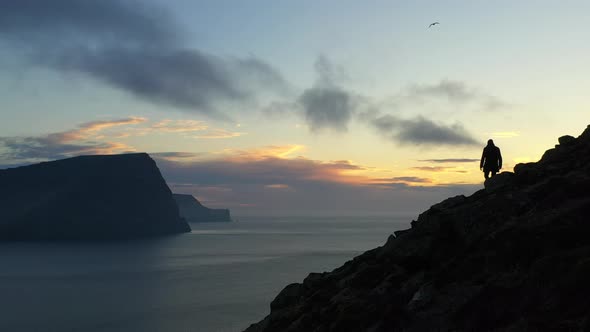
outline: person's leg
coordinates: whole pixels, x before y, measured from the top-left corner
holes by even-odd
[[[484,175],[485,179],[488,179],[489,178],[490,170],[485,170],[484,168]]]
[[[496,170],[492,170],[491,173],[491,177],[495,176],[497,173],[497,171]]]

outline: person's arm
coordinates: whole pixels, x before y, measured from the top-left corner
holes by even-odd
[[[502,169],[502,157],[500,149],[498,147],[498,163],[499,169]]]
[[[482,153],[482,156],[480,162],[480,169],[483,169],[483,167],[485,159],[485,147]]]

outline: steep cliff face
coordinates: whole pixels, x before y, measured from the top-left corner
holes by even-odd
[[[433,206],[412,223],[411,229],[395,232],[383,246],[364,253],[329,273],[312,273],[303,282],[287,286],[271,304],[271,313],[262,321],[249,327],[246,332],[309,331],[507,331],[590,331],[590,208],[590,125],[580,137],[563,136],[556,148],[547,151],[539,162],[516,165],[514,173],[505,172],[487,181],[484,188],[469,197],[461,196],[453,197]]]
[[[179,208],[180,215],[189,222],[231,222],[230,211],[227,209],[211,209],[204,206],[195,198],[191,195],[179,194],[172,194]]]
[[[190,231],[190,227],[180,216],[171,192],[161,175],[154,161],[146,154],[126,154],[103,156],[84,156],[4,170],[0,170],[0,239],[9,240],[68,240],[129,238],[186,232]]]

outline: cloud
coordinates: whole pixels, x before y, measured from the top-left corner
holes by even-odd
[[[479,162],[479,159],[465,158],[448,158],[446,159],[429,159],[419,160],[421,162],[444,163],[462,163]]]
[[[271,101],[270,103],[262,107],[261,110],[262,114],[269,118],[274,119],[281,119],[301,111],[302,110],[301,106],[297,102],[289,101]]]
[[[434,144],[461,145],[478,145],[479,143],[464,128],[461,124],[445,125],[436,123],[430,120],[420,117],[414,119],[401,121],[401,127],[398,131],[397,138],[400,142],[419,145],[424,144],[430,145]]]
[[[82,124],[73,130],[53,133],[44,136],[28,137],[0,137],[0,160],[8,164],[18,164],[30,161],[61,159],[78,155],[89,154],[110,154],[134,151],[133,148],[125,144],[117,142],[105,142],[99,140],[98,133],[112,127],[135,125],[148,121],[144,118],[134,117],[129,118],[104,121],[95,121]]]
[[[332,86],[336,85],[340,82],[348,80],[348,76],[345,69],[341,66],[335,64],[331,61],[324,55],[319,55],[314,64],[314,68],[318,76],[317,79],[317,84],[325,86]]]
[[[166,119],[158,122],[150,126],[149,129],[154,131],[165,132],[180,133],[200,131],[207,130],[208,126],[203,121],[191,120],[174,120]]]
[[[414,213],[445,197],[473,190],[474,185],[440,186],[429,179],[411,176],[393,177],[381,179],[373,177],[373,168],[343,160],[324,161],[310,159],[299,155],[306,149],[301,144],[267,146],[248,150],[224,150],[218,153],[168,152],[150,153],[157,163],[171,189],[175,192],[192,194],[213,206],[229,207],[240,213],[251,211],[256,214],[282,213],[316,213],[328,211],[332,214]],[[14,166],[38,161],[56,159],[83,154],[108,154],[135,150],[125,144],[108,141],[113,128],[124,128],[128,131],[139,126],[152,130],[153,125],[144,118],[129,118],[106,121],[96,121],[83,124],[72,130],[35,137],[0,137],[0,165]],[[192,128],[191,122],[157,122],[170,125],[174,128]]]
[[[53,1],[21,0],[17,1],[5,0],[0,0],[2,10],[0,14],[0,33],[5,34],[7,38],[31,38],[35,43],[56,44],[86,43],[86,39],[90,38],[92,42],[110,40],[111,43],[141,43],[146,44],[153,42],[158,45],[170,42],[177,43],[180,39],[180,33],[173,20],[163,9],[157,8],[142,1],[124,0],[106,0],[102,1],[84,0],[57,0]]]
[[[203,157],[205,153],[180,152],[159,152],[153,153],[153,152],[149,154],[155,158],[170,161],[180,162],[193,161]]]
[[[435,173],[444,172],[465,173],[467,173],[467,171],[465,170],[452,167],[431,166],[420,166],[418,167],[412,167],[412,169],[420,171],[431,172],[437,172]]]
[[[416,97],[444,97],[451,101],[462,102],[476,98],[476,93],[472,90],[467,88],[466,83],[458,81],[442,80],[438,84],[430,85],[415,85],[409,88],[409,96]]]
[[[257,59],[240,60],[216,57],[196,50],[151,50],[106,49],[98,51],[79,49],[74,53],[61,56],[47,65],[66,71],[74,71],[88,74],[111,85],[122,89],[140,98],[159,104],[165,104],[188,110],[207,114],[213,117],[227,120],[227,114],[218,110],[218,106],[228,104],[254,101],[257,91],[267,89],[272,90],[283,85],[282,78],[274,69]]]
[[[168,160],[155,156],[158,165],[171,188],[175,192],[187,193],[209,202],[214,206],[234,208],[234,213],[253,213],[260,215],[276,213],[313,213],[330,210],[331,214],[368,213],[399,213],[416,212],[445,197],[474,190],[477,186],[467,185],[447,185],[439,186],[430,179],[420,177],[408,176],[385,178],[373,178],[365,174],[369,167],[344,160],[338,161],[321,161],[300,157],[278,157],[279,150],[288,151],[289,147],[275,147],[238,151],[234,154],[225,153],[186,162]],[[260,151],[275,151],[274,156]]]
[[[81,124],[74,129],[37,136],[5,137],[0,137],[0,164],[17,164],[59,159],[80,155],[103,154],[110,154],[135,151],[135,148],[123,143],[114,141],[134,136],[144,136],[152,134],[159,134],[180,135],[186,138],[211,139],[217,139],[239,137],[246,134],[218,128],[210,128],[205,122],[193,120],[174,120],[166,119],[153,123],[142,117],[130,117],[121,119],[94,121]],[[154,154],[161,158],[178,161],[185,161],[198,158],[203,154],[180,152],[161,152]],[[279,156],[285,156],[304,148],[299,145],[270,147],[269,149],[258,153]],[[196,131],[202,134],[195,135]]]
[[[387,178],[372,179],[372,183],[381,184],[433,184],[434,181],[432,179],[420,177],[412,176],[401,176],[397,177]]]
[[[436,172],[441,172],[445,171],[449,169],[449,167],[433,166],[420,166],[418,167],[413,167],[411,168],[417,170],[421,171]]]
[[[147,119],[142,117],[130,117],[130,118],[111,120],[95,121],[89,122],[79,125],[77,129],[56,133],[52,133],[47,136],[49,140],[59,143],[59,142],[63,143],[86,139],[95,134],[103,130],[113,127],[132,125],[143,123],[147,121]]]
[[[220,152],[213,153],[214,155],[218,155],[218,158],[223,158],[235,161],[255,161],[264,160],[270,158],[286,158],[290,157],[295,153],[304,151],[306,147],[302,145],[294,144],[288,145],[273,145],[247,150],[225,149]]]
[[[270,92],[283,93],[289,88],[278,71],[268,64],[254,57],[243,58],[221,57],[185,47],[183,30],[176,25],[172,17],[163,9],[142,1],[108,0],[99,1],[85,0],[57,0],[51,1],[19,0],[0,0],[0,42],[9,43],[11,49],[20,51],[33,63],[64,72],[74,72],[87,75],[146,101],[167,105],[227,120],[230,116],[220,110],[220,106],[255,101],[258,95]]]
[[[432,179],[413,176],[404,176],[384,178],[371,177],[367,171],[371,168],[345,160],[321,161],[293,155],[296,145],[272,146],[255,149],[238,151],[234,150],[208,156],[203,154],[195,155],[188,153],[168,153],[150,154],[157,160],[163,171],[169,174],[168,182],[182,184],[190,183],[200,186],[224,186],[232,184],[241,184],[256,185],[269,188],[283,188],[300,189],[310,182],[316,183],[328,183],[352,186],[370,186],[395,183],[400,184],[427,184],[431,186],[437,185]]]
[[[288,185],[284,184],[268,184],[270,185],[265,185],[265,188],[272,189],[277,189],[286,190],[291,188]]]
[[[478,141],[459,123],[448,125],[437,123],[420,116],[413,119],[402,119],[395,116],[386,114],[387,115],[375,115],[369,121],[370,125],[378,131],[382,135],[390,140],[404,144],[432,146],[439,145],[479,145]]]
[[[338,80],[344,76],[343,70],[333,66],[327,58],[321,56],[316,60],[315,67],[318,76],[314,86],[303,91],[297,101],[299,107],[303,112],[304,117],[311,131],[318,132],[326,129],[341,132],[346,131],[349,123],[358,106],[355,95],[348,91],[338,85]],[[276,110],[278,106],[286,106],[284,105],[275,104],[272,110]]]
[[[61,159],[78,155],[97,154],[111,154],[135,151],[132,147],[122,143],[102,142],[91,142],[76,144],[69,144],[61,142],[57,142],[48,137],[40,138],[35,137],[17,138],[0,138],[0,145],[9,151],[0,154],[0,159],[7,161],[7,164],[12,164],[14,160],[19,164],[28,161]]]
[[[409,87],[407,95],[405,97],[406,100],[422,102],[426,99],[432,98],[445,99],[450,102],[456,104],[461,104],[473,102],[479,103],[480,107],[484,110],[492,111],[508,107],[511,105],[495,96],[484,93],[474,88],[469,87],[465,82],[450,80],[442,80],[436,84],[430,84],[414,85]]]
[[[305,118],[312,131],[318,131],[322,129],[332,129],[336,131],[346,131],[353,112],[352,100],[349,94],[343,90],[333,87],[315,87],[304,91],[299,100],[300,104],[303,106]]]
[[[220,185],[232,183],[249,184],[255,184],[263,186],[277,184],[283,184],[294,187],[302,183],[311,181],[343,183],[360,182],[359,177],[345,173],[355,170],[363,170],[362,166],[352,164],[347,161],[322,162],[301,157],[293,158],[285,158],[278,155],[261,154],[259,150],[252,150],[251,154],[245,151],[237,154],[223,155],[213,159],[204,159],[188,163],[178,163],[163,159],[159,159],[159,165],[170,173],[170,181],[176,183],[184,183],[188,182],[203,185]],[[271,147],[267,150],[273,150],[277,147]]]
[[[389,114],[383,114],[383,110],[394,105],[399,106],[401,100],[420,101],[433,98],[445,98],[454,103],[476,102],[486,104],[486,108],[490,109],[489,105],[501,106],[500,100],[468,87],[464,82],[444,80],[434,85],[415,85],[408,88],[409,93],[389,99],[385,102],[379,102],[374,99],[344,88],[341,83],[347,79],[345,71],[332,63],[325,57],[319,56],[314,64],[317,76],[315,84],[310,88],[304,90],[295,103],[285,102],[272,102],[262,111],[271,116],[284,115],[290,111],[301,112],[311,132],[319,132],[325,130],[330,130],[338,132],[345,132],[353,119],[367,123],[384,137],[390,140],[405,144],[428,146],[441,145],[477,145],[478,143],[468,131],[459,123],[449,125],[436,122],[421,116],[409,119]]]
[[[208,124],[202,121],[194,120],[178,120],[164,119],[150,125],[127,130],[127,132],[116,135],[113,137],[122,138],[132,136],[143,136],[154,133],[175,134],[179,134],[185,137],[201,139],[220,139],[240,137],[247,134],[243,132],[235,132],[220,128],[210,128]],[[200,133],[195,135],[196,132]]]
[[[240,132],[234,132],[223,129],[214,129],[199,135],[193,136],[194,138],[203,139],[221,139],[239,137],[245,135],[246,135],[246,133]]]

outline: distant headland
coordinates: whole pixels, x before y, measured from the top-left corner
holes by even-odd
[[[181,217],[185,218],[187,222],[231,222],[230,211],[227,209],[213,209],[203,206],[194,196],[185,194],[172,194],[178,206]]]
[[[190,232],[190,227],[180,215],[172,193],[163,178],[155,162],[145,152],[135,154],[82,156],[9,169],[0,170],[0,240],[100,240],[123,239]]]

